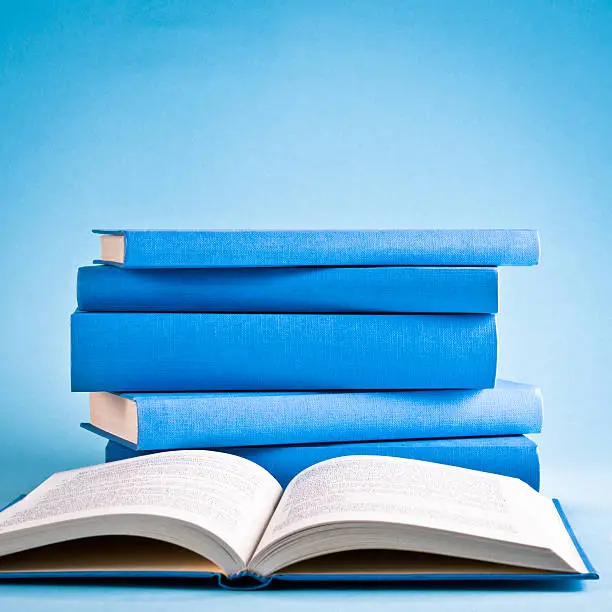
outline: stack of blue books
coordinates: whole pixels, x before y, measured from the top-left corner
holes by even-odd
[[[71,318],[72,390],[90,392],[90,421],[82,426],[107,438],[106,461],[173,449],[215,449],[245,457],[265,467],[284,487],[298,472],[319,461],[345,455],[384,455],[425,460],[517,477],[538,489],[540,468],[536,445],[524,435],[541,431],[542,399],[537,387],[496,379],[497,355],[498,267],[508,265],[536,265],[539,258],[538,232],[527,230],[228,231],[148,231],[101,231],[102,259],[78,271],[78,309]]]

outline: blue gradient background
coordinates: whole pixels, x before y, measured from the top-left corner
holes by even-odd
[[[95,257],[98,249],[91,227],[229,228],[532,227],[541,229],[544,256],[540,268],[502,270],[500,375],[542,385],[547,406],[542,447],[544,491],[561,498],[604,580],[573,592],[469,589],[366,591],[352,589],[244,594],[160,588],[2,586],[0,608],[34,610],[44,601],[48,609],[156,609],[179,603],[186,609],[237,607],[309,609],[312,605],[359,610],[384,605],[391,609],[515,609],[517,605],[572,609],[587,605],[603,610],[612,595],[606,576],[612,569],[611,493],[604,484],[610,481],[611,254],[612,204],[612,3],[608,2],[447,2],[110,2],[0,2],[0,262],[2,277],[0,368],[0,503],[32,487],[53,471],[101,461],[103,444],[77,427],[87,414],[87,396],[69,393],[69,316],[75,305],[75,270]]]

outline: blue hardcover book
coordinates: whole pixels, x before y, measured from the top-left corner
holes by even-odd
[[[597,575],[576,538],[557,500],[549,500],[516,478],[418,460],[389,456],[355,455],[338,457],[317,463],[300,472],[284,487],[260,465],[228,453],[190,450],[158,453],[56,474],[0,512],[0,579],[57,578],[206,578],[228,588],[259,589],[275,581],[357,581],[532,580],[597,579]]]
[[[489,267],[327,267],[243,268],[127,269],[110,266],[90,266],[79,268],[77,286],[78,308],[85,311],[168,312],[252,312],[275,313],[287,312],[340,313],[363,312],[433,313],[496,313],[498,305],[498,288],[497,269]]]
[[[540,466],[536,443],[523,435],[464,438],[385,441],[279,446],[259,446],[216,448],[214,450],[242,457],[260,465],[275,477],[283,488],[300,472],[310,466],[329,459],[352,455],[378,455],[421,460],[518,478],[538,491],[540,482]],[[105,458],[108,462],[150,454],[155,451],[136,451],[107,435],[111,440],[107,443]]]
[[[295,230],[273,231],[245,230],[190,231],[160,230],[93,230],[102,235],[102,252],[100,262],[123,266],[127,268],[157,268],[331,266],[410,266],[414,265],[465,266],[536,265],[539,259],[539,235],[535,230]]]
[[[494,389],[372,392],[261,392],[159,393],[113,394],[99,391],[90,395],[90,427],[102,435],[110,434],[136,450],[163,450],[233,446],[324,443],[350,441],[467,437],[540,433],[542,422],[542,397],[539,389],[528,385],[498,380]]]
[[[489,388],[494,386],[497,356],[496,322],[494,315],[476,314],[442,315],[292,314],[112,313],[93,313],[76,311],[71,319],[72,391],[149,391],[273,390]]]

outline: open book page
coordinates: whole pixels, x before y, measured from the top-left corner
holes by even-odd
[[[206,530],[231,547],[244,563],[249,558],[265,527],[282,492],[280,485],[267,471],[252,462],[232,455],[208,451],[183,451],[157,454],[55,474],[25,498],[0,514],[0,555],[62,540],[62,530],[43,528],[81,519],[114,519],[112,530],[126,536],[116,518],[136,517],[139,530],[153,529],[153,533],[131,533],[170,540],[199,552],[198,530]],[[178,542],[149,520],[158,517],[181,521],[193,527],[187,542]],[[106,528],[97,531],[93,522],[89,521],[87,535],[103,535]],[[23,530],[33,531],[41,542],[28,544],[27,534]],[[100,520],[95,524],[104,525],[104,521]]]
[[[554,548],[568,536],[552,504],[524,483],[512,478],[427,462],[378,456],[351,456],[321,462],[301,472],[289,484],[255,553],[256,558],[266,554],[266,548],[293,534],[317,526],[349,522],[370,522],[417,526],[533,547]],[[564,550],[570,557],[567,562],[581,571],[584,567],[570,540]]]

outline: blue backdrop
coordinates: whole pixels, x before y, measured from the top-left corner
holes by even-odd
[[[502,270],[499,373],[507,378],[542,385],[545,399],[545,431],[542,441],[544,491],[561,497],[599,568],[611,567],[610,492],[599,489],[609,476],[611,331],[609,310],[612,203],[612,6],[611,2],[363,1],[91,2],[5,1],[0,3],[0,197],[2,297],[0,304],[0,474],[0,503],[35,485],[51,472],[102,460],[102,443],[77,427],[87,416],[87,397],[69,392],[69,316],[75,305],[75,270],[98,254],[97,240],[88,233],[92,227],[171,228],[274,228],[533,227],[542,230],[543,259],[540,268]],[[450,605],[515,607],[518,600],[505,593],[367,593],[340,591],[317,596],[320,604],[387,605]],[[34,606],[41,593],[62,605],[81,605],[64,590],[0,589],[9,606]],[[262,595],[249,595],[248,605],[309,606],[305,595]],[[584,593],[564,593],[562,601],[575,605],[611,594],[604,580]],[[101,605],[115,599],[129,603],[128,592],[92,590]],[[202,606],[204,594],[170,594]],[[237,600],[218,593],[205,595],[218,605]],[[537,606],[561,599],[536,592]],[[162,602],[164,590],[143,597],[145,602]]]

